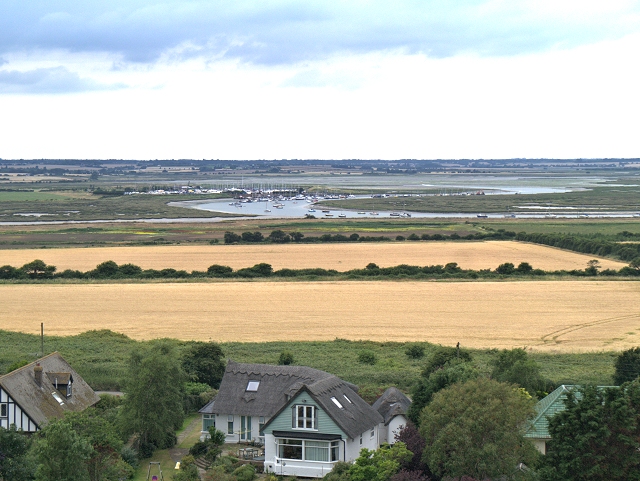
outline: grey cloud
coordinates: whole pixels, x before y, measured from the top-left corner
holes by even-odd
[[[630,4],[627,11],[619,14],[572,22],[568,17],[534,18],[522,6],[525,2],[493,2],[489,0],[464,0],[452,2],[437,0],[373,0],[366,2],[344,2],[277,0],[266,1],[226,0],[209,1],[203,0],[113,0],[109,2],[87,2],[83,0],[3,0],[0,6],[0,53],[45,49],[64,49],[75,52],[108,52],[120,55],[128,62],[152,62],[169,49],[188,43],[199,48],[182,52],[184,56],[200,55],[233,58],[261,64],[283,64],[324,57],[343,52],[362,53],[395,49],[437,57],[448,57],[465,51],[483,55],[509,55],[543,50],[557,45],[572,46],[608,38],[616,38],[639,29],[640,4]]]
[[[81,78],[77,73],[71,72],[63,67],[56,67],[52,68],[44,68],[28,71],[4,70],[0,70],[0,94],[52,94],[123,88],[125,85],[107,85],[101,84],[90,79]]]

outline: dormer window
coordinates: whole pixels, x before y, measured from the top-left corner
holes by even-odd
[[[72,384],[71,379],[67,385],[66,390],[66,396],[67,398],[71,397],[72,393]]]
[[[260,381],[250,380],[247,385],[246,390],[248,392],[257,392],[257,391],[259,387]]]

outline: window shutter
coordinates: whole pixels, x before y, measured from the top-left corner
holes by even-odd
[[[296,428],[296,406],[292,406],[292,428]]]
[[[316,406],[314,409],[314,429],[318,429],[318,410],[319,410]]]

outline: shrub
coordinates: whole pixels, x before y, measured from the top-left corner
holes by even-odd
[[[398,241],[404,241],[405,239],[405,237],[401,235],[397,235],[399,236],[396,236],[395,240]]]
[[[278,361],[278,365],[289,365],[293,364],[294,360],[293,354],[291,352],[287,351],[282,351],[280,354]]]
[[[372,365],[376,364],[377,360],[377,358],[374,352],[369,350],[362,350],[358,355],[358,362],[365,364]]]
[[[231,275],[233,271],[231,267],[214,264],[209,267],[207,271],[207,275],[214,277],[226,277]]]
[[[233,471],[233,475],[236,477],[237,481],[252,481],[256,478],[256,474],[255,469],[252,465],[247,465],[240,466],[240,467]]]
[[[411,344],[406,347],[405,353],[409,358],[414,359],[421,359],[424,355],[424,350],[425,352],[424,346],[423,346],[419,344]]]
[[[138,456],[135,450],[128,446],[123,446],[120,452],[122,459],[133,468],[136,469],[139,464],[138,460]]]

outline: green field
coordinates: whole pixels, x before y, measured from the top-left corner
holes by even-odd
[[[407,343],[336,340],[324,342],[222,343],[225,358],[240,362],[276,364],[280,353],[285,350],[293,353],[296,364],[309,366],[332,373],[359,386],[365,398],[373,399],[387,387],[396,386],[407,392],[419,376],[425,361],[409,359],[405,353]],[[63,337],[45,336],[45,353],[59,351],[93,388],[99,390],[119,390],[126,367],[126,363],[131,351],[144,343],[110,331],[92,331],[75,336]],[[601,352],[582,354],[553,354],[531,353],[532,358],[539,362],[543,375],[558,384],[592,383],[602,385],[611,385],[616,353]],[[0,342],[3,348],[0,354],[0,372],[4,372],[11,363],[20,360],[32,361],[39,357],[40,345],[39,336],[0,330]],[[472,354],[480,369],[486,373],[490,372],[490,362],[496,356],[497,350],[471,350]],[[357,354],[363,350],[373,351],[379,359],[374,366],[357,363]],[[179,350],[189,344],[183,341],[171,340]],[[423,342],[427,356],[435,345]]]

